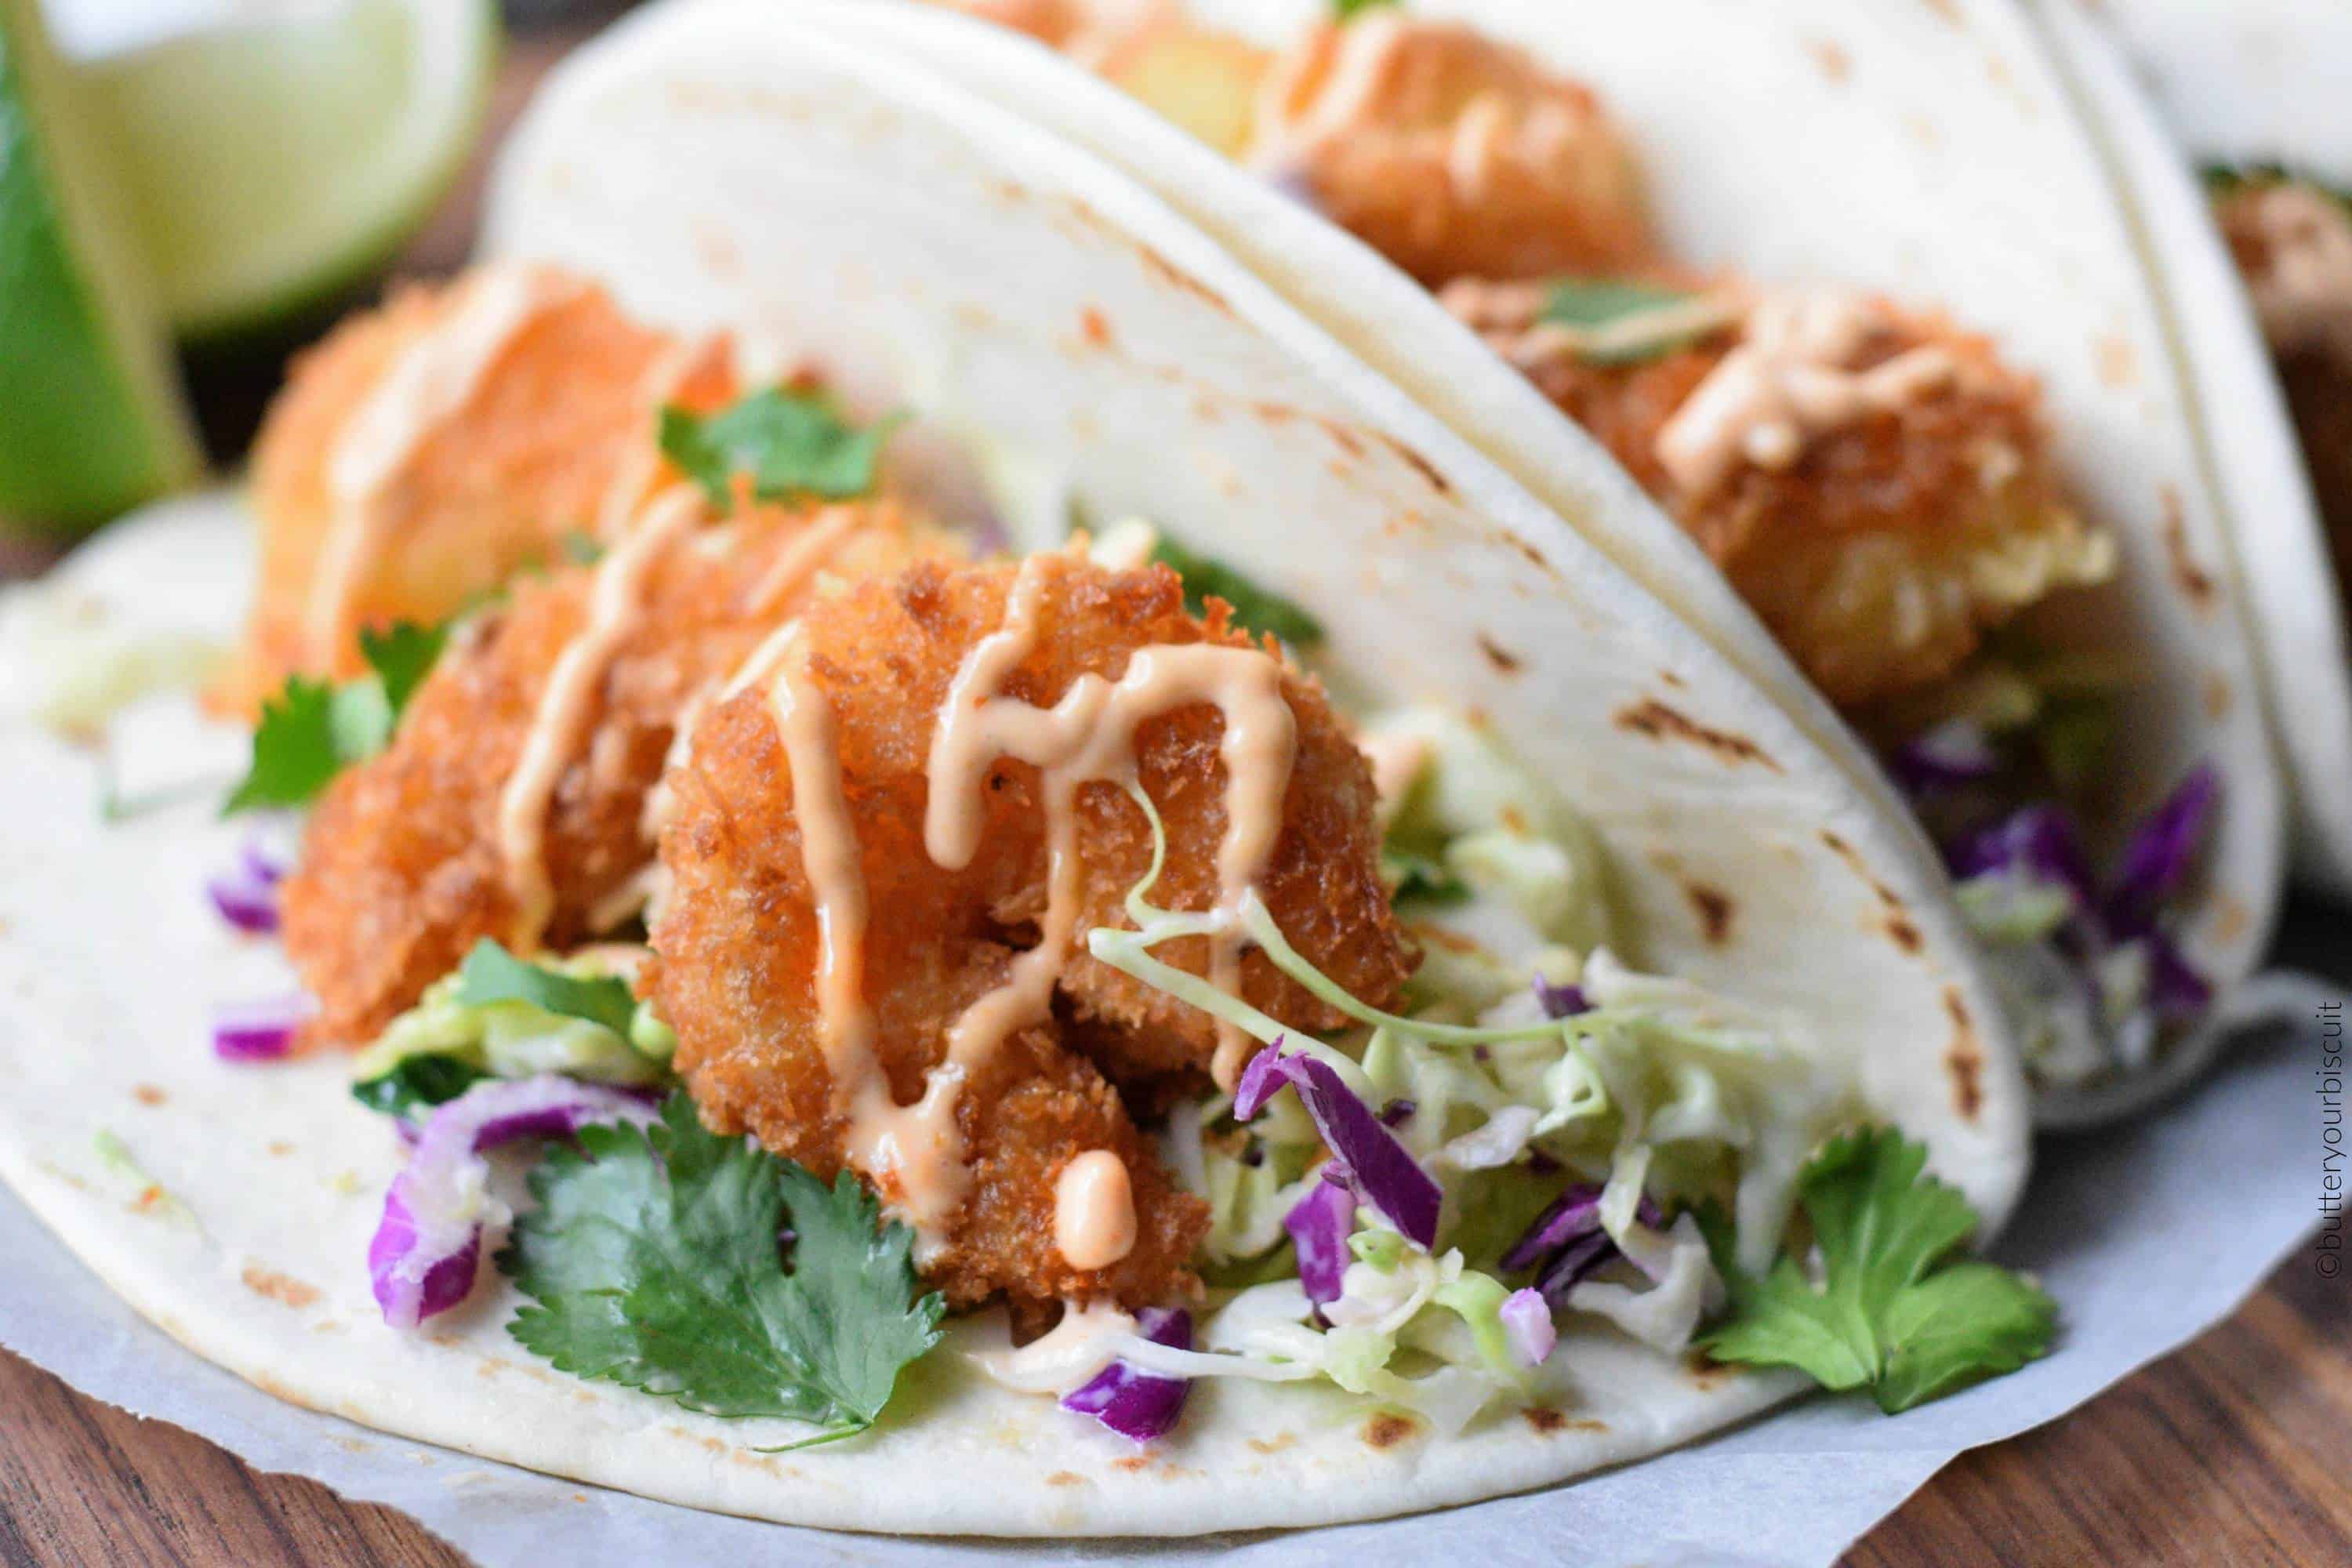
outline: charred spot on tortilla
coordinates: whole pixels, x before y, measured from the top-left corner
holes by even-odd
[[[1710,946],[1723,946],[1730,938],[1738,908],[1730,895],[1718,888],[1695,881],[1684,883],[1684,889],[1698,919],[1703,937]]]
[[[1523,659],[1507,650],[1484,633],[1475,634],[1475,641],[1482,653],[1497,672],[1507,676],[1518,674],[1524,667]]]
[[[2197,559],[2189,539],[2184,508],[2177,488],[2168,484],[2162,490],[2163,515],[2160,531],[2171,579],[2197,615],[2209,619],[2218,608],[2218,589],[2214,578]]]
[[[1954,1108],[1962,1120],[1974,1121],[1982,1105],[1981,1079],[1983,1054],[1969,1007],[1955,987],[1947,986],[1943,993],[1944,1005],[1954,1026],[1954,1035],[1944,1059],[1953,1082]]]
[[[1067,1470],[1059,1470],[1051,1473],[1045,1478],[1046,1485],[1054,1487],[1067,1487],[1086,1484],[1086,1479],[1077,1473]]]
[[[1112,347],[1114,341],[1112,330],[1108,318],[1099,308],[1088,306],[1080,312],[1081,334],[1084,342],[1097,350],[1108,350]]]
[[[316,1288],[285,1274],[257,1264],[248,1264],[241,1271],[240,1278],[243,1284],[255,1293],[298,1310],[316,1304],[321,1298],[321,1292]]]
[[[1384,1451],[1396,1447],[1417,1436],[1421,1430],[1421,1425],[1414,1417],[1393,1412],[1376,1412],[1366,1423],[1362,1430],[1363,1440],[1370,1448]]]
[[[1916,924],[1902,912],[1893,912],[1888,915],[1882,928],[1889,939],[1908,956],[1919,956],[1924,949],[1924,937]]]
[[[143,1082],[132,1086],[131,1095],[140,1104],[152,1107],[165,1104],[167,1098],[166,1092],[157,1085]]]
[[[1695,744],[1734,764],[1754,763],[1778,774],[1785,770],[1752,739],[1702,724],[1661,700],[1650,698],[1626,707],[1612,715],[1612,722],[1621,729],[1657,741],[1677,741]]]
[[[1413,447],[1382,431],[1370,432],[1398,458],[1413,469],[1434,494],[1441,498],[1451,499],[1455,493],[1453,484],[1436,465]]]
[[[1850,79],[1852,72],[1852,58],[1844,47],[1831,38],[1808,37],[1802,46],[1824,79],[1834,85],[1843,85]]]

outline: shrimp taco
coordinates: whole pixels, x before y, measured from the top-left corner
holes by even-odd
[[[2048,1121],[2121,1115],[2179,1085],[2217,1047],[2231,989],[2258,961],[2279,899],[2284,815],[2220,505],[2160,294],[2083,121],[2022,17],[2001,5],[1894,7],[1832,0],[1751,8],[1679,3],[1597,8],[1569,24],[1538,0],[1406,5],[1098,7],[1066,34],[1062,54],[1108,78],[1115,92],[1024,40],[923,24],[898,6],[872,5],[861,28],[1125,164],[1580,529],[1611,558],[1684,612],[1874,789],[1883,772],[1930,835],[2000,974]],[[1196,132],[1204,100],[1247,106],[1219,157],[1134,110],[1129,93]],[[1195,41],[1201,37],[1250,46],[1247,67]],[[1189,68],[1122,69],[1139,51]]]
[[[256,455],[251,601],[200,585],[245,544],[236,502],[126,527],[68,572],[75,635],[245,629],[211,706],[257,721],[226,824],[187,806],[100,824],[79,806],[90,754],[16,721],[0,835],[45,912],[0,934],[0,1172],[120,1293],[194,1350],[283,1396],[417,1439],[694,1506],[846,1530],[1035,1536],[1172,1534],[1360,1519],[1501,1495],[1655,1453],[1821,1383],[1900,1410],[2039,1355],[2055,1308],[2032,1283],[1965,1254],[1999,1228],[2023,1180],[2028,1110],[2015,1049],[1957,911],[1907,826],[1728,658],[1523,488],[1129,179],[906,60],[880,58],[793,7],[689,5],[644,13],[554,75],[495,180],[488,258],[345,325],[295,372]],[[199,1008],[278,983],[300,995],[223,1015],[205,1052]],[[182,906],[210,869],[219,930]],[[245,839],[252,812],[295,840]]]
[[[2334,108],[2337,83],[2352,67],[2352,18],[2337,7],[2271,3],[2216,8],[2157,4],[2116,5],[2105,26],[2059,6],[2045,13],[2045,26],[2105,136],[2107,152],[2137,211],[2155,269],[2168,285],[2185,348],[2206,390],[2205,420],[2238,541],[2302,830],[2295,871],[2340,895],[2352,894],[2352,635],[2347,635],[2344,584],[2352,583],[2352,133]],[[2154,107],[2139,93],[2117,46],[2126,47],[2154,89]]]

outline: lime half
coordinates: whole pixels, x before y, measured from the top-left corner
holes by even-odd
[[[194,477],[202,459],[178,390],[169,343],[100,144],[93,142],[87,103],[48,47],[36,0],[0,0],[0,522],[76,531]]]
[[[461,167],[482,122],[499,37],[493,0],[347,0],[343,5],[284,7],[264,20],[232,23],[87,62],[89,107],[111,136],[132,221],[167,315],[185,336],[215,339],[274,325],[362,281],[400,246]]]

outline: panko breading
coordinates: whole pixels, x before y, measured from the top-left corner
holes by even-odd
[[[1818,686],[1840,707],[1852,710],[1948,679],[1978,647],[1985,632],[2058,590],[2103,581],[2114,570],[2114,542],[2064,505],[2034,381],[2001,362],[1988,339],[1873,297],[1812,296],[1863,320],[1853,351],[1831,365],[1760,363],[1749,340],[1760,306],[1747,300],[1731,325],[1648,354],[1596,363],[1542,321],[1550,285],[1461,283],[1444,291],[1445,304],[1528,375],[1550,400],[1593,435],[1706,551]],[[1696,484],[1669,436],[1678,416],[1741,374],[1818,376],[1830,396],[1901,360],[1927,372],[1884,400],[1859,402],[1778,450],[1754,451],[1756,431],[1724,447],[1718,472]]]
[[[1317,26],[1276,61],[1259,101],[1248,161],[1265,172],[1297,181],[1319,209],[1430,287],[1464,276],[1519,279],[1566,271],[1615,271],[1639,266],[1650,258],[1653,239],[1630,151],[1595,94],[1579,83],[1549,74],[1528,53],[1455,23],[1420,20],[1384,7],[1348,23]]]
[[[556,664],[587,624],[595,568],[576,567],[516,583],[511,604],[455,640],[415,697],[390,749],[335,780],[310,816],[299,867],[284,886],[285,946],[320,1008],[306,1033],[310,1041],[357,1044],[369,1039],[485,936],[509,940],[519,911],[497,839],[499,807]],[[678,542],[654,563],[640,616],[604,670],[549,799],[543,853],[555,902],[546,936],[559,949],[595,933],[593,915],[648,867],[654,848],[643,827],[646,796],[659,779],[680,713],[733,671],[790,608],[843,580],[896,568],[945,543],[886,501],[791,514],[768,508]],[[839,531],[818,574],[781,584],[770,574],[797,563],[793,548],[817,528]],[[782,604],[758,603],[780,586]]]
[[[706,411],[730,402],[738,390],[725,342],[688,343],[630,322],[601,288],[548,268],[481,268],[446,285],[402,288],[379,310],[352,317],[298,360],[255,445],[251,494],[260,521],[260,573],[245,647],[214,699],[225,710],[248,714],[290,674],[346,677],[358,672],[357,631],[399,620],[435,624],[497,586],[524,564],[561,560],[568,535],[599,536],[658,481],[656,407],[664,401]],[[391,465],[356,507],[337,500],[335,472],[355,446],[373,446]],[[339,582],[338,532],[363,526],[373,547],[356,551]],[[394,441],[366,426],[374,397],[389,388]],[[515,290],[509,311],[483,310],[486,291],[498,285]],[[436,352],[451,361],[427,376]]]
[[[1100,1073],[1121,1085],[1179,1072],[1198,1079],[1217,1043],[1209,1016],[1098,963],[1082,950],[1087,928],[1127,924],[1121,901],[1150,866],[1148,819],[1120,786],[1099,781],[1076,789],[1077,915],[1051,1017],[1034,1021],[961,1090],[955,1106],[977,1183],[931,1273],[959,1303],[1006,1293],[1019,1302],[1108,1294],[1131,1305],[1167,1298],[1206,1215],[1166,1181]],[[875,1017],[877,1051],[898,1102],[914,1100],[963,1007],[1002,981],[1015,955],[1036,946],[1047,899],[1047,820],[1037,767],[1001,757],[986,769],[977,854],[960,869],[934,864],[924,840],[930,740],[950,683],[971,649],[1004,623],[1013,565],[950,569],[927,564],[814,606],[803,618],[807,679],[832,707],[845,805],[866,890],[861,991]],[[711,1126],[740,1131],[825,1174],[841,1166],[847,1122],[834,1103],[815,979],[824,934],[797,820],[793,782],[768,692],[750,689],[707,714],[669,784],[676,803],[661,849],[672,890],[653,934],[652,995],[680,1041],[676,1061]],[[1393,997],[1411,967],[1378,873],[1370,769],[1314,681],[1285,671],[1279,688],[1297,727],[1278,836],[1255,885],[1292,943],[1336,983],[1376,1006]],[[1115,680],[1139,650],[1157,645],[1252,646],[1217,613],[1205,624],[1184,614],[1180,581],[1163,567],[1117,573],[1061,553],[1031,563],[1045,576],[1033,648],[994,689],[1002,699],[1050,707],[1085,673]],[[1162,908],[1204,910],[1219,897],[1216,855],[1226,824],[1221,710],[1201,702],[1143,721],[1133,736],[1138,778],[1165,823],[1168,861],[1152,900]],[[1098,1272],[1071,1268],[1054,1249],[1055,1176],[1072,1155],[1108,1145],[1129,1164],[1140,1237],[1127,1259]],[[1345,1022],[1253,952],[1240,963],[1242,994],[1279,1020],[1311,1032]],[[1169,962],[1202,973],[1207,958],[1198,939],[1157,950]]]

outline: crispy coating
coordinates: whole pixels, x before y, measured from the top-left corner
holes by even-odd
[[[378,497],[381,547],[363,564],[331,647],[312,646],[310,616],[339,514],[329,484],[339,442],[402,359],[451,322],[479,271],[446,285],[403,287],[379,310],[353,316],[296,362],[255,443],[252,495],[260,523],[260,575],[244,649],[213,698],[224,710],[247,715],[291,673],[345,676],[357,672],[356,632],[400,619],[437,623],[530,563],[559,560],[567,534],[594,534],[610,494],[636,477],[641,489],[660,481],[651,464],[656,400],[709,410],[736,395],[730,351],[720,341],[686,350],[674,339],[630,322],[599,287],[543,270],[548,303],[498,349],[456,415],[425,428]]]
[[[1168,1183],[1109,1088],[1175,1072],[1199,1077],[1216,1043],[1210,1018],[1097,963],[1081,951],[1085,929],[1126,922],[1119,904],[1150,863],[1149,823],[1118,785],[1096,782],[1077,791],[1080,916],[1058,986],[1057,1017],[1034,1021],[956,1102],[978,1181],[932,1276],[961,1303],[1007,1293],[1016,1303],[1105,1294],[1139,1304],[1189,1285],[1183,1265],[1206,1214]],[[958,1015],[1038,940],[1046,901],[1046,821],[1035,767],[999,759],[979,794],[983,824],[973,862],[953,871],[932,863],[923,841],[929,738],[950,682],[971,647],[1002,625],[1015,568],[923,565],[814,607],[804,618],[809,679],[833,706],[844,787],[870,908],[863,942],[863,994],[876,1015],[877,1050],[899,1101],[915,1100]],[[821,930],[795,812],[793,782],[766,691],[751,690],[709,712],[671,783],[677,805],[661,848],[673,888],[654,933],[653,995],[681,1041],[677,1060],[708,1120],[829,1173],[842,1163],[845,1120],[834,1109],[814,984]],[[1282,828],[1259,889],[1290,940],[1332,979],[1375,1005],[1393,996],[1410,967],[1377,870],[1370,771],[1318,687],[1293,674],[1282,685],[1298,731]],[[1116,573],[1063,555],[1049,556],[1035,646],[999,689],[1005,696],[1049,707],[1084,673],[1116,679],[1136,650],[1156,644],[1248,643],[1216,616],[1207,625],[1184,614],[1180,583],[1164,567]],[[1221,713],[1204,702],[1148,720],[1134,735],[1139,778],[1166,823],[1169,864],[1153,898],[1165,908],[1204,909],[1217,897],[1214,855],[1225,825]],[[1069,1268],[1053,1247],[1054,1178],[1070,1157],[1097,1146],[1118,1152],[1132,1173],[1141,1239],[1125,1261],[1092,1274]],[[1312,1030],[1343,1022],[1253,952],[1242,963],[1243,994],[1278,1019]],[[1198,973],[1206,963],[1198,941],[1159,951]]]
[[[500,795],[523,748],[554,665],[587,623],[594,568],[581,566],[517,582],[511,604],[456,640],[415,698],[389,750],[336,779],[310,816],[300,866],[284,887],[286,949],[321,1007],[307,1031],[312,1043],[358,1044],[371,1037],[485,935],[506,940],[518,913],[495,834]],[[654,850],[642,827],[646,795],[659,778],[681,710],[744,660],[784,611],[752,602],[785,551],[826,516],[764,509],[674,545],[649,576],[645,611],[596,685],[574,748],[552,791],[544,848],[556,903],[547,938],[558,949],[594,933],[596,911],[646,868]],[[856,506],[856,527],[783,607],[859,574],[894,569],[940,542],[886,501]]]
[[[1315,26],[1276,61],[1258,102],[1249,160],[1258,167],[1297,181],[1320,210],[1432,288],[1461,276],[1520,279],[1567,271],[1603,272],[1628,269],[1650,259],[1654,243],[1630,150],[1595,94],[1580,83],[1549,74],[1528,54],[1456,23],[1417,20],[1394,8],[1377,8],[1351,22]]]
[[[1445,290],[1444,302],[1528,374],[1548,397],[1594,436],[1703,547],[1820,688],[1843,709],[1856,710],[1948,679],[1977,649],[1985,632],[2060,589],[2099,582],[2113,570],[2113,542],[2064,505],[2034,379],[2000,361],[1988,338],[1874,298],[1859,303],[1878,319],[1864,351],[1843,368],[1861,373],[1928,343],[1949,354],[1958,370],[1945,384],[1890,408],[1873,409],[1811,439],[1794,462],[1777,468],[1743,459],[1726,481],[1696,493],[1679,485],[1660,455],[1660,433],[1745,339],[1738,323],[1632,363],[1596,363],[1541,334],[1547,286],[1462,283]]]

